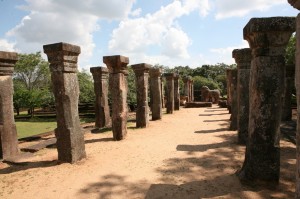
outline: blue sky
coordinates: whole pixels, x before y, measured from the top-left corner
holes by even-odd
[[[296,16],[298,12],[289,5],[286,0],[253,0],[249,1],[235,0],[113,0],[106,1],[99,0],[0,0],[0,50],[7,51],[16,51],[20,53],[29,53],[41,51],[44,44],[63,42],[79,45],[82,51],[79,57],[79,68],[88,70],[92,66],[103,66],[102,56],[118,54],[130,57],[130,64],[142,63],[159,64],[171,67],[180,65],[193,67],[197,67],[206,64],[222,63],[231,64],[235,62],[231,57],[232,49],[248,47],[248,43],[243,40],[242,29],[252,17]]]

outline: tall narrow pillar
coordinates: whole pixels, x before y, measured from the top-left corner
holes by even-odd
[[[165,98],[165,92],[163,79],[161,79],[161,98],[162,108],[165,108],[165,103],[166,105]]]
[[[237,118],[238,138],[238,142],[241,144],[246,144],[247,139],[248,135],[248,131],[249,109],[249,86],[250,76],[251,60],[252,58],[251,53],[251,49],[249,48],[245,48],[243,49],[237,49],[233,50],[232,55],[233,59],[234,58],[237,65],[238,72],[237,77],[237,100],[238,114]]]
[[[179,75],[177,74],[175,74],[174,79],[174,110],[179,110],[180,108],[180,97],[179,82]]]
[[[231,113],[232,100],[231,93],[232,93],[231,90],[231,84],[232,78],[231,76],[232,72],[231,74],[231,69],[227,69],[226,71],[226,75],[227,91],[227,107],[230,115]]]
[[[91,67],[90,70],[93,76],[94,82],[94,90],[96,98],[95,103],[95,125],[97,128],[110,127],[111,125],[110,111],[108,101],[108,69],[104,67]]]
[[[296,159],[297,163],[295,164],[297,165],[296,172],[296,198],[300,198],[300,110],[300,61],[300,12],[297,16],[296,21],[296,41],[295,70],[295,85],[296,89],[297,105],[297,123],[296,142]],[[300,10],[300,0],[288,0],[289,3],[295,8],[299,10]]]
[[[14,70],[14,66],[18,59],[17,57],[17,53],[0,51],[0,159],[10,158],[18,154],[18,143],[17,132],[14,118],[13,103],[13,86],[12,75]]]
[[[191,80],[191,100],[193,103],[194,99],[194,80]]]
[[[77,67],[78,55],[81,53],[80,48],[81,47],[65,43],[56,43],[43,46],[45,54],[47,54],[50,67],[52,83],[56,107],[57,127],[55,130],[55,134],[57,139],[58,161],[73,163],[86,157],[84,137],[80,123],[78,111],[79,85],[77,75]]]
[[[140,64],[132,65],[132,70],[133,68],[136,78],[137,100],[136,121],[136,127],[139,128],[144,128],[148,126],[149,124],[149,117],[148,96],[148,88],[149,70],[151,67],[151,65],[143,63]]]
[[[151,99],[151,104],[152,116],[152,120],[158,120],[162,118],[162,104],[161,85],[161,69],[159,68],[151,68],[150,71],[150,81]]]
[[[111,94],[112,104],[112,124],[113,136],[114,140],[120,140],[125,139],[127,132],[127,117],[128,113],[127,102],[127,94],[128,90],[127,85],[127,79],[128,71],[127,66],[130,58],[118,55],[114,56],[104,56],[103,61],[107,66],[110,74],[109,77],[109,86]]]
[[[184,86],[184,94],[187,98],[187,102],[190,102],[190,95],[189,80],[190,80],[188,76],[184,76],[183,78]]]
[[[244,37],[248,42],[252,51],[251,70],[249,92],[250,92],[249,109],[249,134],[246,149],[246,155],[243,167],[239,174],[240,180],[258,181],[262,181],[278,183],[280,171],[280,147],[279,143],[280,139],[279,135],[280,129],[282,99],[284,88],[285,60],[284,56],[286,47],[290,37],[295,30],[295,17],[273,17],[271,18],[252,18],[244,28]]]
[[[292,119],[292,106],[291,108],[292,102],[292,89],[295,82],[294,83],[295,75],[295,65],[293,64],[289,64],[291,65],[286,65],[285,82],[284,95],[283,99],[282,114],[281,120],[284,121],[288,121]]]
[[[166,93],[167,97],[167,101],[166,105],[167,111],[168,114],[172,114],[174,110],[174,75],[175,77],[174,73],[167,73],[165,74],[167,89]]]
[[[231,77],[230,82],[230,92],[231,106],[230,111],[231,109],[231,115],[230,119],[231,121],[229,129],[230,130],[234,131],[237,130],[238,111],[238,105],[237,82],[237,69],[230,69],[230,73],[229,77]]]

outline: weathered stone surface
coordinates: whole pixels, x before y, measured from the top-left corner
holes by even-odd
[[[57,118],[57,127],[55,130],[55,135],[57,139],[58,161],[73,163],[86,157],[84,137],[80,124],[78,110],[79,86],[76,71],[77,73],[77,64],[78,56],[80,53],[80,48],[81,47],[65,43],[56,43],[54,44],[44,45],[44,52],[47,54],[50,67],[52,83],[55,99]]]
[[[175,74],[173,73],[165,73],[166,82],[167,88],[166,93],[167,97],[167,101],[166,105],[167,111],[168,114],[172,114],[174,110],[174,80]]]
[[[103,61],[107,66],[109,70],[110,75],[109,76],[109,86],[111,94],[112,104],[112,124],[113,136],[114,140],[121,140],[126,138],[127,132],[127,117],[128,113],[127,102],[127,94],[128,90],[127,81],[127,77],[128,73],[127,66],[130,58],[118,55],[113,56],[104,56]]]
[[[179,80],[179,75],[177,74],[175,74],[174,79],[174,110],[180,110],[180,95]]]
[[[136,127],[139,128],[144,128],[148,126],[149,124],[149,117],[148,96],[148,87],[149,71],[152,65],[148,64],[142,63],[140,64],[132,65],[136,78],[137,100],[136,121]]]
[[[241,144],[246,144],[247,139],[248,135],[248,131],[249,109],[249,85],[250,77],[251,61],[252,57],[250,48],[245,48],[243,49],[237,49],[233,50],[232,55],[236,62],[238,71],[237,78],[237,93],[238,115],[237,119],[238,137],[238,142]]]
[[[161,84],[161,69],[159,68],[151,68],[150,71],[150,81],[151,99],[151,104],[152,116],[152,120],[158,120],[162,118],[162,103]]]
[[[185,104],[185,108],[197,108],[208,107],[212,107],[212,102],[188,102]]]
[[[165,99],[165,92],[163,79],[161,79],[161,96],[162,108],[165,108],[165,102],[166,104]]]
[[[13,103],[13,86],[12,75],[14,70],[14,66],[17,61],[17,53],[0,51],[0,159],[8,159],[18,155],[19,150],[18,149],[18,145],[17,132],[14,118]]]
[[[192,79],[191,84],[191,100],[193,103],[194,99],[194,82]]]
[[[185,76],[183,77],[184,87],[184,95],[187,96],[187,102],[190,102],[191,101],[190,96],[190,82],[191,78],[187,76]]]
[[[231,69],[231,73],[230,77],[231,77],[230,83],[231,81],[230,87],[231,109],[231,117],[230,119],[231,121],[229,129],[230,130],[234,131],[237,130],[238,111],[238,110],[237,85],[237,69]]]
[[[246,150],[246,154],[244,164],[239,174],[240,180],[255,181],[264,181],[277,183],[279,179],[280,163],[280,155],[279,136],[281,116],[282,99],[284,88],[285,60],[284,57],[285,49],[291,35],[295,30],[295,18],[291,17],[274,17],[272,18],[255,18],[251,19],[244,29],[244,37],[248,42],[252,51],[251,74],[250,79],[249,122],[249,133]]]
[[[95,103],[95,125],[97,128],[110,127],[111,125],[110,111],[108,101],[108,69],[104,67],[91,67],[90,70],[93,76],[94,82],[94,90],[96,98]]]
[[[230,87],[232,79],[231,74],[231,69],[227,69],[226,71],[226,75],[227,91],[227,107],[230,114],[231,114],[232,99],[231,94],[231,85]]]
[[[295,65],[293,64],[291,65],[286,65],[285,82],[284,95],[283,99],[282,114],[281,120],[284,121],[288,121],[292,119],[292,106],[291,108],[292,100],[292,89],[295,82],[294,83],[295,73]]]
[[[300,10],[300,0],[288,0],[289,3],[295,8],[299,10]]]

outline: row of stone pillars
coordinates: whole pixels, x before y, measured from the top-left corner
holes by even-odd
[[[239,179],[247,181],[265,181],[278,183],[279,178],[280,168],[280,147],[279,143],[280,139],[279,135],[280,131],[281,114],[283,109],[283,99],[284,93],[289,94],[291,92],[285,89],[286,80],[285,49],[292,34],[295,30],[295,17],[272,17],[270,18],[252,18],[244,28],[244,39],[248,41],[250,48],[242,49],[235,49],[232,54],[237,64],[237,69],[227,70],[229,102],[231,109],[231,130],[238,130],[238,141],[242,144],[246,144],[245,160],[241,170],[238,173]],[[286,73],[291,76],[292,72]]]
[[[81,51],[79,46],[63,43],[44,45],[44,52],[47,54],[50,65],[50,69],[57,114],[57,127],[55,130],[55,135],[57,139],[58,161],[73,163],[86,157],[84,137],[80,124],[79,117],[78,108],[79,88],[77,76],[77,63],[78,57]],[[127,102],[127,77],[128,73],[127,66],[129,62],[129,58],[122,56],[107,56],[103,57],[103,61],[108,67],[92,67],[90,70],[94,79],[94,88],[96,96],[95,103],[95,126],[99,128],[112,126],[113,136],[115,140],[121,140],[125,138],[127,133],[127,117],[128,113]],[[0,158],[6,159],[18,154],[18,143],[13,111],[13,88],[12,77],[14,66],[17,60],[17,53],[0,52],[0,139]],[[136,127],[140,128],[147,127],[149,123],[148,90],[148,80],[150,72],[151,105],[152,113],[152,121],[162,119],[163,99],[161,69],[153,68],[148,64],[143,63],[132,66],[136,76],[137,98]],[[165,73],[167,88],[166,92],[167,98],[167,113],[173,113],[174,110],[179,110],[180,105],[179,82],[179,75],[174,73]],[[110,116],[110,111],[108,103],[108,89],[110,91],[112,102],[112,116]]]
[[[189,76],[185,76],[184,78],[183,76],[184,88],[184,94],[187,98],[186,101],[189,102],[193,102],[194,100],[194,84],[192,78]]]

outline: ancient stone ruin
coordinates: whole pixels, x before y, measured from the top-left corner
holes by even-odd
[[[248,131],[249,109],[249,87],[250,75],[251,61],[252,57],[250,48],[245,48],[243,49],[237,49],[233,50],[232,55],[235,60],[237,64],[237,98],[237,103],[238,113],[237,118],[238,138],[238,142],[241,144],[246,144],[247,139],[248,135]]]
[[[166,105],[167,111],[168,114],[172,114],[174,110],[174,80],[175,74],[173,73],[165,73],[164,76],[165,74],[167,89],[166,91],[167,99]]]
[[[151,104],[152,116],[152,120],[158,120],[162,118],[162,103],[161,84],[161,69],[159,68],[151,68],[150,71],[150,81],[151,99]]]
[[[65,43],[56,43],[54,44],[44,45],[44,52],[47,54],[50,65],[51,76],[56,108],[57,122],[57,127],[55,130],[55,134],[57,139],[58,161],[73,163],[86,157],[84,137],[80,124],[78,109],[79,88],[77,76],[77,67],[78,55],[81,53],[80,48],[81,47]]]
[[[139,128],[144,128],[148,126],[149,124],[149,117],[148,96],[148,88],[149,70],[151,67],[151,65],[143,63],[140,64],[132,65],[132,70],[133,68],[136,78],[136,84],[137,100],[136,121],[136,127]]]
[[[279,179],[280,163],[280,153],[279,138],[281,116],[282,98],[284,90],[285,59],[284,58],[286,46],[292,34],[295,30],[295,17],[272,17],[270,18],[252,18],[244,28],[244,39],[247,40],[252,51],[251,74],[250,81],[249,120],[249,133],[244,164],[239,174],[241,180],[250,181],[265,181],[277,183]]]
[[[114,56],[103,56],[103,62],[107,65],[109,72],[109,88],[111,93],[112,105],[112,124],[113,136],[114,140],[121,140],[125,138],[127,133],[127,117],[128,113],[127,102],[127,79],[128,71],[127,66],[130,58],[118,55]]]
[[[295,83],[294,78],[295,80],[295,65],[293,64],[289,64],[291,65],[286,65],[285,82],[284,95],[283,99],[282,114],[281,120],[284,121],[288,121],[292,119],[292,90],[293,86]]]
[[[187,98],[187,102],[190,102],[191,101],[190,94],[190,89],[191,91],[190,86],[190,84],[191,78],[187,76],[184,76],[182,80],[183,80],[184,84],[184,94]]]
[[[237,125],[238,109],[237,92],[237,69],[228,69],[229,76],[226,78],[232,78],[228,81],[230,82],[229,87],[230,85],[230,91],[229,96],[230,94],[230,106],[231,114],[230,121],[231,119],[229,130],[233,130],[233,131],[237,130]]]
[[[91,67],[90,70],[93,76],[94,82],[94,90],[96,98],[95,101],[95,125],[97,128],[110,127],[111,125],[110,111],[108,101],[108,69],[104,67]]]
[[[179,80],[179,75],[177,74],[175,74],[174,79],[174,110],[180,110],[180,95]]]
[[[0,51],[0,159],[7,159],[16,156],[18,153],[18,143],[17,132],[14,118],[13,103],[13,84],[12,77],[14,69],[14,66],[18,59],[17,57],[17,53],[11,52],[6,52]]]

